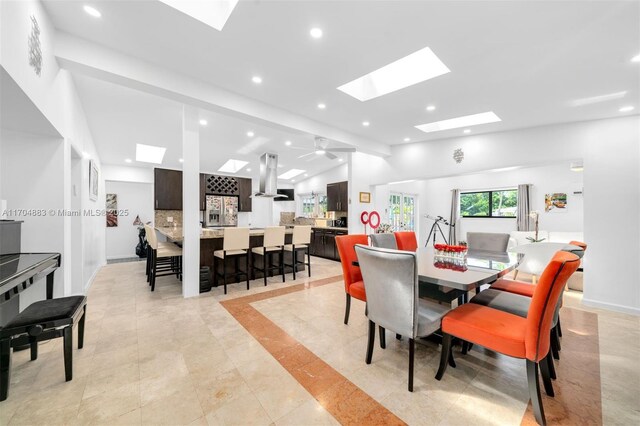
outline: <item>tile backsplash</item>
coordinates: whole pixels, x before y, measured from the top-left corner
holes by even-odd
[[[155,226],[158,227],[174,226],[181,227],[183,221],[182,210],[155,210]],[[170,217],[174,218],[172,223],[167,220]]]

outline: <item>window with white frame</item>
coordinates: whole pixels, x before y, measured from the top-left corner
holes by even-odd
[[[316,217],[325,217],[327,210],[327,197],[323,194],[312,193],[310,194],[304,194],[299,196],[302,201],[302,211],[301,213],[303,217],[313,218]]]
[[[415,222],[416,218],[416,201],[417,197],[415,195],[409,194],[391,192],[389,198],[389,222],[395,231],[405,230],[414,231],[416,230]]]

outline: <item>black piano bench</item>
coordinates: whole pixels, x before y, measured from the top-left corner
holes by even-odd
[[[74,324],[78,323],[78,349],[83,347],[87,297],[83,296],[72,296],[60,298],[43,300],[33,303],[20,313],[2,328],[0,328],[0,402],[7,399],[10,381],[11,357],[12,347],[29,345],[31,349],[31,360],[37,360],[38,342],[48,340],[59,337],[63,337],[65,373],[66,382],[72,380],[72,329]]]

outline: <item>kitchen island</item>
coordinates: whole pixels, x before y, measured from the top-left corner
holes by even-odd
[[[207,291],[216,284],[213,273],[213,254],[215,250],[222,250],[223,244],[224,229],[219,228],[213,229],[203,228],[201,233],[200,242],[200,268],[209,267],[209,284],[201,283],[201,292]],[[181,227],[155,227],[156,231],[165,237],[168,241],[180,244],[183,240],[183,231]],[[264,232],[263,228],[250,229],[250,248],[257,247],[262,247]],[[285,234],[285,243],[291,244],[293,229],[286,229]],[[284,260],[285,264],[292,264],[291,252],[284,251]],[[256,265],[261,269],[263,260],[262,256],[256,256]],[[299,251],[296,253],[299,261],[303,261],[305,252]],[[297,272],[306,270],[304,264],[298,264],[295,271]],[[255,271],[252,279],[260,278],[264,275],[259,271]],[[279,259],[279,255],[273,255],[273,264],[278,265]],[[233,270],[232,258],[227,266],[228,271]],[[293,268],[285,266],[285,273],[291,273]],[[219,272],[222,273],[222,262],[218,262]],[[240,262],[239,269],[244,270],[244,262]],[[240,281],[230,277],[229,283]]]

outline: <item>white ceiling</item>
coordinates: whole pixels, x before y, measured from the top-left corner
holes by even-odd
[[[76,74],[75,81],[102,162],[106,164],[126,165],[124,159],[133,159],[132,165],[143,167],[153,167],[182,168],[179,160],[182,156],[182,105],[176,102],[125,87]],[[202,172],[215,172],[230,158],[249,161],[248,165],[236,175],[258,178],[259,156],[265,152],[278,153],[281,174],[292,168],[305,169],[310,176],[342,164],[338,159],[330,160],[323,156],[312,155],[301,159],[297,157],[312,151],[314,144],[312,135],[287,133],[273,128],[251,124],[239,119],[207,111],[200,111],[200,118],[207,120],[207,126],[200,126],[200,166]],[[135,149],[136,143],[167,147],[162,166],[135,162]],[[308,150],[295,149],[285,145],[285,141],[292,141],[292,147],[304,147]],[[342,147],[347,146],[333,142],[330,147]],[[347,159],[345,154],[335,153],[342,159]],[[253,137],[246,136],[249,131],[254,133]]]
[[[226,89],[346,131],[388,144],[401,144],[406,136],[413,142],[459,136],[462,129],[425,134],[413,126],[493,110],[503,121],[474,127],[473,134],[559,123],[620,116],[619,108],[629,104],[640,110],[640,65],[629,60],[640,52],[640,2],[523,1],[240,1],[221,33],[157,1],[92,1],[102,13],[102,19],[94,19],[83,13],[81,1],[44,1],[55,25],[60,30]],[[133,121],[127,127],[139,127],[137,139],[145,135],[168,142],[168,136],[159,129],[170,124],[179,130],[179,115],[160,99],[155,102],[133,91],[119,93],[105,88],[102,94],[85,82],[79,84],[84,102],[103,95],[113,96],[111,117],[122,121],[109,124],[105,117],[92,117],[101,111],[101,97],[88,106],[90,124],[99,145],[123,139],[128,132],[122,122]],[[361,102],[335,89],[339,86],[428,45],[452,72],[367,102]],[[570,105],[573,100],[613,93],[627,90],[625,98],[576,107]],[[119,112],[138,102],[145,107],[136,112],[149,116],[138,121]],[[325,36],[318,41],[308,36],[311,27],[321,27]],[[241,122],[231,121],[220,128],[244,128]],[[253,75],[261,76],[264,82],[258,86],[250,81]],[[225,134],[226,143],[240,143],[229,133]],[[122,126],[122,135],[116,140],[113,127]],[[154,120],[147,111],[156,110],[163,115]],[[291,137],[273,132],[272,140]],[[436,105],[434,113],[425,111],[426,105]],[[324,111],[315,107],[320,101],[328,106]],[[372,124],[366,128],[360,124],[366,120]],[[180,154],[167,152],[172,159]]]

